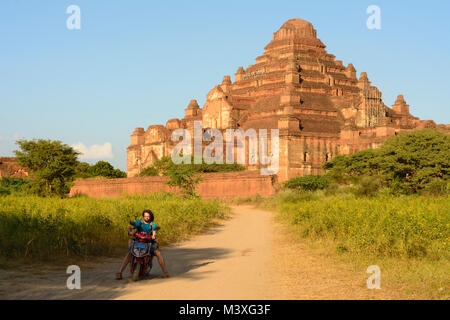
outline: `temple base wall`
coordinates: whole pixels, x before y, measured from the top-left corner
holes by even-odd
[[[269,196],[275,194],[275,177],[262,175],[261,176],[259,171],[255,172],[210,173],[202,175],[203,180],[199,184],[196,191],[203,199],[223,199],[228,200],[240,196],[247,196],[258,195]],[[145,194],[155,192],[176,192],[175,188],[170,187],[166,184],[167,178],[163,177],[152,177],[138,178],[113,179],[93,180],[82,180],[76,181],[70,192],[70,196],[85,195],[95,198],[108,197],[121,197],[127,194]]]

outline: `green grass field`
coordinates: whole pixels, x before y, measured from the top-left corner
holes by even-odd
[[[312,238],[326,238],[334,240],[340,250],[373,256],[386,257],[413,258],[426,258],[431,260],[448,259],[450,250],[450,197],[443,197],[437,198],[418,196],[400,197],[351,198],[345,199],[338,196],[333,196],[318,200],[294,202],[285,202],[280,205],[280,218],[285,220],[292,225],[298,225],[301,229],[304,236]]]
[[[161,227],[157,237],[159,244],[165,245],[180,241],[207,228],[216,218],[223,218],[228,214],[228,210],[224,203],[213,201],[206,201],[198,199],[182,199],[170,194],[162,193],[145,196],[130,196],[118,199],[95,199],[84,197],[67,199],[51,198],[42,198],[34,196],[9,196],[0,198],[0,258],[30,258],[44,260],[51,258],[65,256],[108,256],[127,245],[129,221],[138,219],[145,208],[154,211],[156,224]]]

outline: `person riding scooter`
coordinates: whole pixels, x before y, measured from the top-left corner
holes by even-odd
[[[135,233],[131,231],[135,228],[137,233],[144,232],[152,237],[150,250],[151,254],[150,260],[154,254],[157,258],[163,272],[162,278],[168,278],[169,275],[165,267],[164,259],[159,249],[158,243],[156,241],[156,233],[159,228],[154,222],[154,215],[151,210],[144,210],[142,214],[143,219],[139,219],[135,222],[128,229],[128,234],[134,237]],[[131,254],[129,250],[124,259],[121,267],[119,273],[116,274],[116,279],[118,280],[122,279],[122,274],[131,259]],[[128,246],[131,247],[133,240],[129,238]]]

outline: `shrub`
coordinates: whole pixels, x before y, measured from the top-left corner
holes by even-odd
[[[424,189],[424,194],[427,194],[433,196],[440,196],[448,194],[449,190],[449,182],[441,179],[433,179]]]
[[[14,193],[21,193],[25,192],[30,182],[30,180],[27,180],[19,178],[17,178],[5,177],[0,179],[0,189],[4,191],[0,191],[4,195],[8,195]]]
[[[329,196],[338,194],[340,191],[340,185],[338,183],[334,182],[331,182],[325,189],[325,195]]]
[[[137,176],[140,177],[157,176],[159,176],[159,173],[158,169],[152,166],[151,167],[147,167],[142,170]]]
[[[1,185],[0,186],[0,196],[4,196],[12,194],[11,193],[9,189]]]
[[[307,175],[305,176],[292,178],[284,183],[284,187],[288,189],[300,189],[308,191],[313,191],[326,188],[331,182],[329,178],[323,175]]]
[[[372,197],[376,195],[379,190],[381,186],[381,182],[379,178],[370,176],[366,176],[361,178],[358,184],[352,188],[353,193],[357,196],[365,196]]]
[[[195,190],[197,186],[202,179],[202,178],[198,176],[191,166],[173,166],[164,173],[170,178],[166,183],[170,186],[179,188],[181,193],[185,197],[199,197]]]

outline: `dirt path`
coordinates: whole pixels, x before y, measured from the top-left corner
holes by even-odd
[[[368,276],[364,270],[357,272],[327,256],[308,249],[306,245],[295,243],[286,239],[284,227],[273,222],[273,213],[244,206],[233,208],[234,214],[233,218],[207,233],[182,244],[165,248],[163,252],[171,278],[167,279],[158,279],[161,272],[156,259],[149,279],[132,283],[128,270],[124,275],[124,280],[120,281],[114,280],[114,275],[121,263],[119,259],[107,259],[100,264],[94,263],[80,265],[82,290],[67,290],[66,285],[67,276],[65,267],[42,268],[36,267],[25,270],[27,277],[14,270],[0,270],[0,299],[184,299],[352,299],[378,299],[403,298],[394,293],[381,290],[373,291],[366,288],[365,282]]]
[[[234,207],[235,216],[224,224],[221,228],[209,234],[200,236],[173,249],[184,253],[180,255],[175,252],[172,256],[170,250],[166,251],[168,266],[173,277],[168,280],[152,280],[152,286],[140,283],[132,288],[127,288],[119,298],[126,299],[156,298],[161,299],[264,299],[277,298],[277,293],[270,290],[277,282],[276,274],[272,274],[273,264],[271,257],[273,250],[273,245],[271,229],[271,213],[251,209],[247,207]],[[185,255],[191,255],[193,263],[187,263]]]

